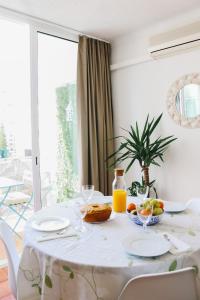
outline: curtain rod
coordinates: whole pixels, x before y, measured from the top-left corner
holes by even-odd
[[[55,26],[61,29],[67,30],[69,33],[79,35],[87,36],[87,37],[95,39],[103,42],[111,44],[110,43],[110,41],[105,40],[92,35],[90,35],[72,28],[64,26],[54,22],[41,18],[33,16],[29,14],[24,13],[13,9],[8,8],[4,6],[0,5],[0,9],[1,9],[9,13],[16,14],[16,15],[24,17],[30,19],[31,21],[40,22],[47,25]]]

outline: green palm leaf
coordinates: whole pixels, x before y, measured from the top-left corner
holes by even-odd
[[[160,166],[160,161],[164,163],[164,154],[170,144],[177,139],[172,135],[163,138],[161,137],[154,138],[154,133],[156,129],[162,118],[162,113],[157,118],[153,118],[149,121],[149,116],[148,114],[143,128],[140,132],[139,126],[137,121],[134,126],[130,125],[130,130],[123,129],[127,135],[117,136],[116,139],[121,139],[121,142],[118,148],[115,152],[108,156],[107,160],[113,159],[111,166],[122,163],[127,160],[128,164],[126,168],[127,173],[137,160],[142,170],[147,167],[151,165]],[[152,187],[154,183],[153,181]]]

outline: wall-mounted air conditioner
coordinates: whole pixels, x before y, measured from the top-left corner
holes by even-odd
[[[169,31],[152,37],[150,40],[149,52],[152,57],[156,59],[157,58],[163,57],[176,54],[179,52],[184,52],[192,49],[193,48],[199,47],[200,49],[200,22],[195,22],[197,23],[189,24],[191,25],[184,26],[175,30]]]

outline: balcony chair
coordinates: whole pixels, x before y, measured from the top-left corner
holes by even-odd
[[[27,221],[26,213],[29,208],[33,209],[33,204],[31,208],[31,205],[33,197],[32,188],[32,175],[30,171],[25,171],[23,177],[23,181],[25,189],[25,191],[19,191],[17,190],[12,192],[8,190],[3,194],[1,195],[0,206],[2,208],[7,208],[7,211],[4,211],[0,217],[0,219],[2,219],[9,224],[9,222],[7,222],[8,214],[7,219],[5,213],[8,212],[12,211],[16,218],[16,220],[13,225],[9,225],[13,232],[20,237],[16,230],[21,220]]]

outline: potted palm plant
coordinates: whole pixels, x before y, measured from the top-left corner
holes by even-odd
[[[142,184],[148,186],[154,190],[157,198],[157,193],[154,186],[155,180],[150,181],[149,174],[149,167],[152,165],[160,166],[159,161],[165,162],[163,156],[169,144],[176,140],[176,139],[173,135],[162,138],[161,137],[153,138],[153,135],[157,126],[162,118],[162,114],[156,119],[149,120],[149,115],[147,116],[144,127],[140,130],[136,121],[135,126],[130,126],[130,130],[123,129],[128,134],[125,136],[119,136],[114,139],[122,138],[122,139],[118,148],[115,152],[108,157],[108,159],[114,158],[114,161],[111,166],[117,165],[127,160],[128,160],[128,164],[126,168],[126,173],[131,168],[137,160],[141,168],[142,174]],[[141,184],[141,183],[135,181],[129,189],[131,195],[136,196],[136,187]]]

